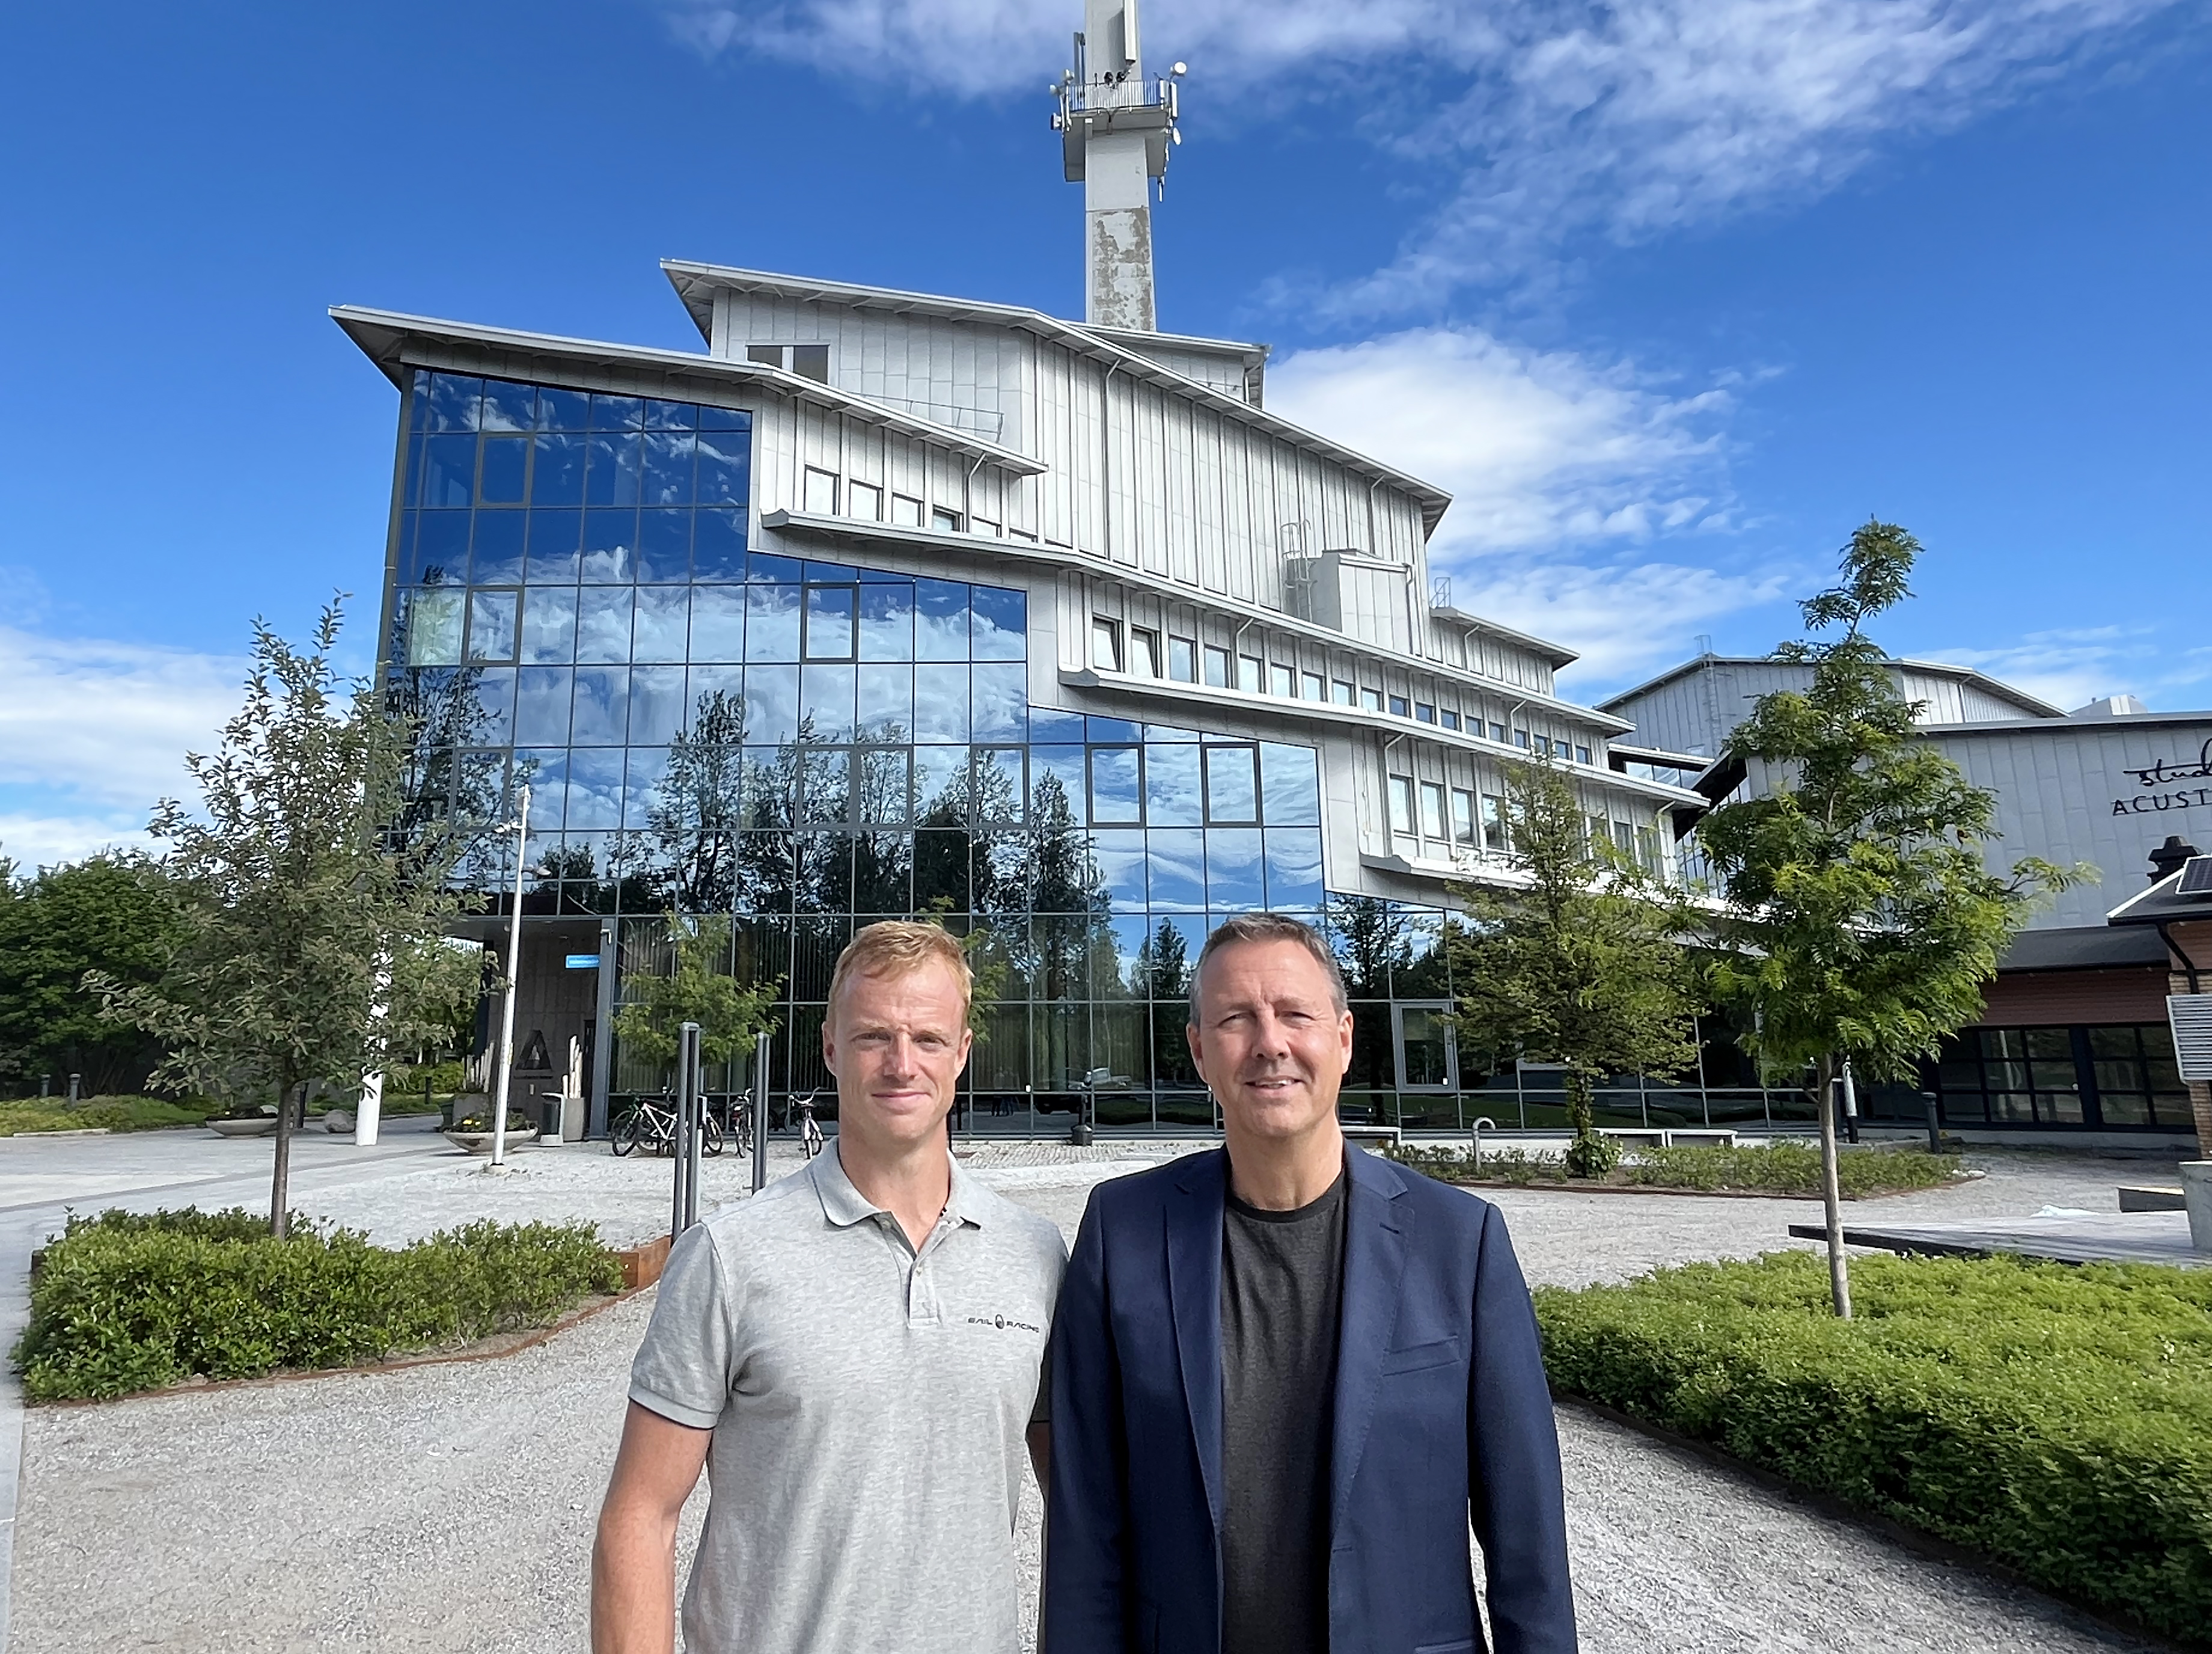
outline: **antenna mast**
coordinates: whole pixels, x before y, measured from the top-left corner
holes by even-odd
[[[1164,178],[1170,148],[1179,142],[1176,78],[1186,71],[1182,63],[1147,88],[1141,64],[1137,0],[1085,0],[1085,30],[1074,37],[1074,65],[1053,88],[1060,103],[1053,124],[1062,134],[1066,179],[1085,184],[1086,321],[1092,325],[1133,331],[1156,331],[1157,321],[1150,215],[1152,181]]]

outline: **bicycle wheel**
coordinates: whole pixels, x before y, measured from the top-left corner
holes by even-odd
[[[641,1125],[638,1110],[632,1109],[615,1122],[610,1131],[611,1148],[616,1156],[627,1156],[639,1145],[641,1134]]]
[[[726,1140],[721,1125],[711,1112],[702,1113],[702,1131],[704,1152],[710,1156],[718,1156],[723,1152]]]
[[[750,1104],[739,1108],[733,1115],[730,1134],[740,1157],[750,1156],[752,1147],[753,1132]]]
[[[805,1158],[811,1160],[824,1148],[823,1136],[818,1126],[810,1114],[806,1120],[802,1136],[802,1141]]]

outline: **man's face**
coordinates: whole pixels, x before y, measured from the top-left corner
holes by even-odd
[[[949,964],[933,959],[910,971],[849,976],[830,1008],[823,1030],[823,1060],[838,1081],[840,1132],[853,1132],[868,1146],[895,1152],[941,1132],[972,1043],[958,982]]]
[[[1222,1107],[1231,1130],[1258,1136],[1287,1138],[1301,1135],[1333,1114],[1352,1050],[1352,1017],[1334,1008],[1327,972],[1304,947],[1290,939],[1231,944],[1205,960],[1198,999],[1199,1024],[1185,1031],[1194,1061]]]

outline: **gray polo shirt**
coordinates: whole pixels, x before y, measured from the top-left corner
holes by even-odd
[[[683,1610],[685,1647],[692,1654],[1016,1654],[1021,1642],[1014,1536],[1028,1425],[1043,1408],[1041,1370],[1066,1251],[1056,1225],[1002,1198],[953,1163],[948,1207],[917,1253],[894,1217],[865,1200],[842,1170],[834,1142],[806,1167],[696,1225],[674,1248],[631,1378],[630,1399],[672,1421],[715,1432],[708,1458],[710,1501]]]

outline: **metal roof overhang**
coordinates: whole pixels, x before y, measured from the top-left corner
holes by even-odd
[[[1447,491],[1259,409],[1225,392],[1189,378],[1114,341],[1112,337],[1033,309],[679,260],[663,260],[662,268],[705,337],[712,338],[712,293],[718,289],[758,293],[788,300],[994,325],[1023,331],[1208,405],[1218,412],[1379,482],[1389,482],[1420,503],[1425,531],[1432,533],[1452,498]],[[1249,349],[1225,342],[1202,342],[1235,350]]]
[[[1608,733],[1632,727],[1623,720],[1437,661],[1386,648],[1323,625],[1225,596],[1194,589],[1138,568],[1107,562],[1079,551],[1016,538],[988,538],[858,520],[774,510],[762,515],[762,526],[781,532],[847,543],[884,545],[912,556],[945,552],[972,557],[1000,557],[1032,565],[1076,571],[1154,593],[1175,601],[1249,621],[1444,679],[1540,708]],[[1425,738],[1456,739],[1437,726],[1412,724]],[[1662,787],[1669,800],[1703,804],[1694,794]],[[1475,751],[1496,751],[1492,743],[1471,741]],[[1371,725],[1376,715],[1362,712],[1359,718]]]
[[[1452,625],[1482,633],[1510,642],[1548,661],[1556,667],[1563,667],[1581,658],[1577,651],[1502,624],[1449,605],[1431,605],[1431,616]]]
[[[1973,684],[1996,697],[2013,702],[2038,720],[2065,720],[2065,711],[2023,690],[1972,668],[1948,663],[1893,656],[1883,663]],[[1699,667],[1708,666],[1765,666],[1777,664],[1772,657],[1729,657],[1708,654],[1684,661],[1630,689],[1607,698],[1599,706],[1608,708],[1650,692]]]
[[[404,387],[406,368],[453,366],[439,350],[469,357],[475,371],[496,374],[502,370],[539,379],[617,375],[633,389],[642,384],[674,397],[749,390],[807,402],[1020,475],[1039,475],[1049,469],[1042,462],[970,434],[903,413],[776,368],[690,353],[503,329],[351,306],[337,306],[329,311],[334,320],[395,385]]]

